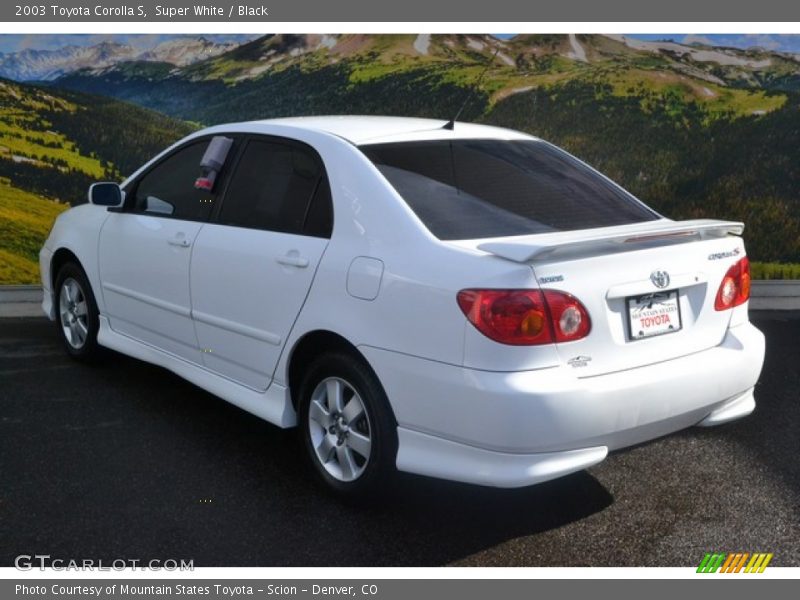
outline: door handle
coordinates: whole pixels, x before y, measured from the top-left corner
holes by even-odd
[[[296,255],[292,254],[288,254],[277,257],[276,260],[279,264],[301,268],[306,268],[309,264],[309,260],[303,257]]]
[[[175,246],[182,247],[190,247],[190,241],[184,237],[176,237],[168,240],[168,244]]]

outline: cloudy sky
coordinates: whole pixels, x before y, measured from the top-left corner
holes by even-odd
[[[9,35],[0,34],[0,52],[6,53],[19,51],[27,48],[40,49],[57,49],[67,45],[90,45],[105,41],[114,41],[128,44],[144,50],[151,48],[160,42],[181,36],[175,35],[137,34],[101,35],[65,35],[55,34]],[[661,40],[668,39],[686,43],[697,42],[721,46],[729,46],[743,48],[758,46],[773,50],[800,53],[800,35],[756,34],[716,34],[712,35],[654,34],[627,34],[631,37],[650,40]],[[208,34],[204,36],[215,41],[245,41],[258,35],[232,35]]]
[[[718,46],[725,46],[741,48],[747,48],[757,46],[772,50],[800,53],[800,35],[792,34],[725,34],[703,35],[668,34],[660,34],[656,35],[630,35],[634,37],[649,40],[657,40],[670,39],[684,43],[696,42]]]
[[[203,37],[217,42],[234,41],[242,42],[259,36],[255,34],[251,35],[221,34],[200,34],[188,36],[153,34],[100,34],[96,35],[82,34],[32,34],[22,35],[0,34],[0,52],[7,53],[15,52],[29,48],[39,50],[54,50],[68,45],[87,46],[96,44],[105,41],[112,41],[130,45],[143,50],[149,49],[163,41],[180,37]]]

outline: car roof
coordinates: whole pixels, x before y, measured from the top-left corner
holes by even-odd
[[[252,121],[236,125],[255,133],[270,133],[271,126],[279,126],[327,133],[344,139],[356,145],[400,141],[476,138],[503,139],[532,139],[530,136],[517,131],[473,123],[457,122],[452,130],[443,128],[447,121],[438,119],[379,116],[309,116]]]

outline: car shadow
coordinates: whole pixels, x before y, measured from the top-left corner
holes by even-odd
[[[192,399],[170,398],[167,420],[179,419],[181,435],[194,438],[199,448],[214,438],[213,447],[204,449],[205,459],[216,467],[203,466],[206,474],[187,481],[184,489],[174,490],[176,503],[197,487],[206,489],[211,502],[192,505],[170,532],[174,549],[194,558],[199,566],[437,566],[465,560],[471,555],[524,536],[553,530],[601,511],[614,501],[606,489],[586,471],[524,489],[500,489],[481,487],[400,473],[382,497],[354,504],[341,501],[316,482],[294,430],[280,430],[195,388]],[[201,543],[198,539],[198,528],[209,531]],[[536,557],[529,557],[526,562],[535,564]]]
[[[51,354],[40,349],[39,367],[18,373],[0,398],[6,419],[0,444],[0,468],[5,483],[0,494],[0,564],[12,564],[16,554],[39,552],[66,559],[192,560],[198,566],[439,566],[468,559],[471,555],[535,533],[550,531],[600,512],[614,501],[606,489],[586,471],[533,487],[511,490],[485,488],[401,474],[385,498],[357,507],[333,499],[313,478],[294,431],[279,429],[207,393],[160,368],[116,354],[94,368],[72,363],[58,353],[58,338],[41,323],[28,326],[31,343],[53,345]],[[525,557],[526,564],[536,564],[536,556]]]
[[[750,456],[755,456],[765,470],[778,477],[786,488],[793,490],[800,508],[800,462],[796,459],[800,448],[800,405],[797,392],[800,386],[800,315],[797,311],[762,311],[750,316],[754,323],[766,336],[766,354],[764,368],[755,389],[756,407],[754,413],[745,419],[716,428],[700,429],[693,430],[694,434],[711,439],[722,439],[743,447]]]
[[[116,354],[98,367],[79,366],[65,357],[51,324],[37,320],[4,327],[8,351],[0,355],[0,474],[0,564],[10,565],[19,553],[43,553],[62,558],[193,560],[196,566],[431,566],[479,562],[484,565],[584,564],[562,544],[580,547],[584,536],[610,535],[635,546],[640,536],[620,538],[629,525],[613,525],[623,511],[637,511],[631,525],[673,533],[674,539],[767,539],[776,548],[795,548],[774,529],[752,530],[752,521],[766,506],[758,490],[784,490],[777,522],[797,514],[790,506],[800,506],[800,463],[796,460],[800,430],[800,406],[797,402],[800,319],[754,319],[767,336],[767,361],[756,391],[757,412],[743,421],[709,429],[694,428],[656,442],[658,451],[636,447],[617,453],[599,467],[537,486],[514,490],[490,489],[401,474],[388,496],[363,506],[344,505],[316,485],[292,430],[281,430],[222,401],[162,369]],[[683,531],[677,526],[685,520],[701,528],[724,517],[725,525],[720,531]],[[637,485],[650,485],[653,491],[637,495],[620,482],[634,477]],[[698,463],[686,474],[679,464],[687,459]],[[722,496],[711,501],[705,492],[711,485]],[[658,486],[646,478],[648,473],[663,474]],[[736,493],[737,482],[756,495]],[[617,504],[608,489],[622,493]],[[791,560],[789,550],[778,558]]]

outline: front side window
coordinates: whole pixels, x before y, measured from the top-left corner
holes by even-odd
[[[202,140],[183,147],[159,163],[144,175],[136,184],[134,202],[131,208],[134,212],[160,216],[168,216],[189,220],[206,220],[212,210],[215,197],[212,192],[195,188],[195,182],[200,174],[200,164],[208,144],[208,140]]]
[[[318,155],[311,149],[303,145],[278,141],[254,139],[248,142],[240,159],[227,190],[219,218],[221,224],[329,238],[332,220],[330,193],[325,173]]]
[[[533,140],[505,140],[465,139],[364,145],[360,147],[433,234],[443,240],[470,239],[566,231],[626,224],[653,220],[660,217],[632,196],[568,154],[545,142]]]

